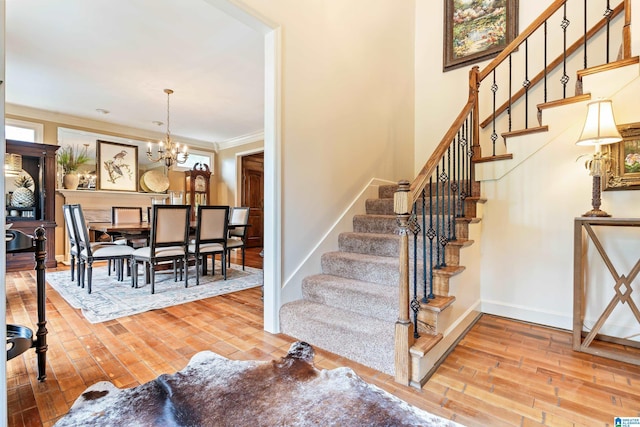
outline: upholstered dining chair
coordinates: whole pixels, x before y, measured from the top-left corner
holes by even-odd
[[[124,262],[129,259],[134,249],[126,245],[121,245],[110,242],[100,242],[94,243],[90,242],[88,231],[81,206],[79,205],[71,205],[71,209],[75,231],[79,251],[78,256],[80,260],[79,276],[79,284],[84,288],[85,280],[85,272],[87,277],[87,290],[89,294],[92,292],[92,280],[93,262],[101,260],[116,261],[118,280],[122,282],[124,275]]]
[[[111,210],[111,224],[136,223],[142,223],[142,207],[130,207],[114,206]],[[124,239],[127,244],[135,248],[146,246],[148,244],[146,235],[142,234],[136,235],[129,235],[123,236],[122,234],[113,236],[115,240]]]
[[[77,272],[78,279],[80,275],[80,266],[79,247],[75,222],[73,213],[71,204],[65,204],[63,207],[63,215],[65,223],[67,235],[70,247],[70,266],[71,280],[74,281]],[[113,243],[105,242],[91,242],[92,247],[99,245],[105,246]],[[108,260],[108,267],[109,275],[111,270],[111,260]],[[78,285],[81,285],[80,281],[78,280]]]
[[[138,273],[137,264],[142,263],[145,270],[145,280],[148,276],[151,286],[151,294],[155,293],[155,270],[160,262],[172,261],[174,265],[174,280],[177,281],[176,265],[181,264],[181,274],[184,269],[184,277],[185,287],[188,286],[188,253],[191,205],[153,205],[152,210],[150,241],[150,245],[134,250],[132,254],[133,267],[132,278],[132,286],[138,287]]]
[[[72,210],[72,205],[66,203],[63,207],[63,215],[65,223],[68,240],[70,247],[70,267],[71,281],[75,281],[75,277],[76,265],[79,277],[80,263],[78,244],[76,234]]]
[[[225,281],[227,277],[226,258],[227,227],[229,215],[229,206],[210,206],[198,205],[195,240],[189,246],[189,254],[195,258],[196,276],[196,285],[199,285],[200,274],[206,275],[207,271],[207,262],[208,255],[212,255],[212,275],[215,275],[215,254],[220,253],[222,273]]]
[[[231,210],[229,224],[230,224],[229,229],[227,243],[227,252],[228,266],[230,266],[230,251],[233,249],[241,249],[242,255],[242,267],[245,271],[245,258],[246,238],[247,226],[249,218],[250,207],[233,207]]]

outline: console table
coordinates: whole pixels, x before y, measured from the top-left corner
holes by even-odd
[[[601,241],[596,234],[594,228],[603,226],[616,227],[640,227],[640,219],[625,218],[627,219],[604,217],[580,217],[575,219],[574,228],[574,301],[573,324],[573,350],[588,353],[634,364],[640,365],[640,359],[635,352],[625,352],[624,346],[640,348],[639,342],[617,337],[600,336],[599,332],[615,308],[620,304],[625,305],[630,309],[636,320],[640,325],[640,310],[631,297],[633,290],[633,283],[640,273],[640,254],[634,254],[635,263],[629,272],[619,273],[612,262]],[[586,274],[587,262],[585,256],[589,241],[593,244],[612,277],[614,295],[605,308],[589,333],[583,332],[584,320],[584,314],[586,305],[585,296],[587,292]],[[595,337],[622,345],[618,350],[613,346],[592,346]]]
[[[46,243],[45,230],[42,226],[35,229],[35,237],[26,234],[18,230],[5,230],[6,253],[24,253],[29,252],[34,253],[35,261],[37,296],[37,329],[35,339],[31,329],[25,326],[7,324],[7,337],[6,341],[7,353],[7,361],[12,359],[34,347],[37,355],[38,374],[37,379],[43,382],[46,378],[46,357],[47,347],[46,338],[47,332],[45,307],[46,303],[45,288],[45,273]]]

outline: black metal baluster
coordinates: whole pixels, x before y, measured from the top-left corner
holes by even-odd
[[[544,26],[544,102],[546,103],[548,99],[547,78],[548,74],[547,70],[548,58],[548,33],[547,29],[548,25],[545,19]]]
[[[469,134],[471,127],[469,117],[465,121],[465,129],[463,133],[463,137],[459,143],[460,148],[459,163],[460,161],[459,173],[460,177],[459,178],[460,186],[459,184],[460,202],[460,217],[465,217],[465,209],[466,187],[468,179],[466,175],[466,165],[467,161],[466,152],[466,147],[468,143],[469,139]]]
[[[512,56],[510,53],[509,58],[509,69],[508,92],[508,111],[507,109],[508,115],[508,131],[509,133],[512,129],[512,74]]]
[[[423,296],[421,301],[424,303],[428,303],[427,296],[427,271],[426,267],[427,263],[426,238],[426,215],[427,217],[426,208],[426,189],[423,189],[422,194],[422,239],[423,263],[422,261],[423,269]]]
[[[445,202],[446,196],[445,192],[446,190],[445,185],[447,185],[447,178],[445,170],[445,159],[443,155],[442,160],[442,172],[440,176],[439,175],[439,180],[442,184],[442,202],[443,204],[441,213],[443,222],[442,226],[439,230],[439,246],[441,247],[440,254],[440,260],[439,267],[446,267],[445,247],[447,243],[447,236],[446,232],[448,224],[447,225],[444,221],[450,222],[450,219],[446,210]]]
[[[410,307],[413,313],[414,333],[414,338],[419,338],[418,327],[418,314],[420,306],[417,296],[418,295],[417,286],[417,269],[418,265],[417,258],[417,246],[418,234],[420,231],[417,218],[417,202],[414,202],[413,207],[412,214],[409,221],[409,228],[413,234],[414,238],[413,251],[413,296],[410,302]]]
[[[496,154],[496,142],[498,138],[496,131],[496,95],[498,88],[496,81],[496,70],[494,69],[492,73],[493,77],[493,82],[491,88],[492,93],[493,91],[493,111],[492,109],[493,115],[492,124],[493,128],[491,136],[492,146],[492,155],[495,156]]]
[[[447,224],[447,239],[450,240],[452,235],[452,230],[450,217],[454,216],[453,211],[454,213],[452,202],[451,172],[451,147],[455,140],[454,139],[447,149],[447,163],[446,172],[442,173],[445,180],[447,180],[442,183],[446,182],[446,186],[445,188],[447,192],[446,195],[447,202],[446,217],[448,219]]]
[[[587,34],[588,30],[587,15],[587,0],[584,0],[584,39],[583,48],[584,52],[583,53],[583,68],[586,69],[587,67]]]
[[[528,77],[528,39],[525,39],[525,46],[524,50],[525,62],[525,78],[523,82],[523,86],[525,90],[525,118],[524,122],[525,126],[525,129],[528,129],[528,91],[531,83]]]
[[[606,63],[610,63],[610,22],[613,11],[610,7],[610,0],[607,0],[607,4],[606,9],[604,15],[607,19],[606,28]]]
[[[429,219],[430,223],[429,228],[427,235],[430,241],[429,258],[429,298],[434,298],[433,289],[433,270],[434,266],[433,259],[434,250],[433,239],[437,236],[434,227],[433,197],[433,175],[429,180],[429,201],[430,199],[429,208]]]
[[[439,192],[440,194],[439,183],[440,167],[439,163],[436,167],[435,200],[436,222],[436,226],[435,230],[436,234],[436,243],[438,242],[440,233],[440,220],[441,216],[440,207],[440,197]],[[438,268],[440,264],[440,246],[436,244],[436,268]]]
[[[567,29],[571,22],[567,18],[567,6],[566,1],[563,6],[563,19],[561,22],[561,26],[563,30],[563,74],[560,80],[563,86],[563,98],[566,98],[566,93],[567,85],[570,79],[567,73]]]
[[[471,196],[472,192],[472,187],[471,177],[472,179],[471,171],[473,159],[473,138],[474,138],[473,134],[469,133],[469,137],[467,139],[467,167],[465,168],[467,176],[467,193],[465,197]],[[474,121],[479,119],[477,117],[471,116],[471,123],[469,123],[469,129],[475,129]]]
[[[454,202],[455,206],[454,213],[455,211],[455,216],[459,216],[460,212],[460,205],[459,201],[460,193],[460,165],[459,161],[460,155],[460,141],[464,136],[466,121],[462,126],[460,131],[459,131],[457,140],[455,141],[454,150],[454,159],[453,163],[454,169],[453,176],[453,180]],[[454,230],[455,233],[455,227]]]

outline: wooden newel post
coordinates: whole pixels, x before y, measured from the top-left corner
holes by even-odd
[[[624,0],[624,6],[625,14],[623,30],[623,59],[631,58],[632,53],[631,50],[631,0]],[[636,31],[639,29],[635,29]]]
[[[395,328],[395,381],[409,386],[411,364],[409,351],[410,347],[413,343],[413,325],[409,316],[409,258],[408,237],[409,219],[413,203],[410,191],[410,185],[408,181],[400,181],[398,190],[394,195],[394,211],[397,215],[400,231],[399,266],[399,305],[398,318]]]

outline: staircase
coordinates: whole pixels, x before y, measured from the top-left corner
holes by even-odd
[[[281,332],[388,374],[394,374],[394,324],[397,318],[398,282],[398,248],[399,240],[395,215],[393,211],[393,196],[396,186],[380,186],[379,198],[366,201],[366,215],[356,215],[353,219],[353,232],[342,233],[339,237],[339,251],[324,253],[321,259],[322,273],[305,278],[302,283],[303,299],[283,305],[280,311]]]
[[[414,180],[379,188],[378,198],[366,201],[366,214],[353,217],[353,231],[339,235],[339,250],[322,255],[321,273],[304,279],[302,285],[303,299],[283,305],[280,312],[281,332],[391,375],[400,383],[421,386],[439,359],[473,321],[480,307],[480,254],[471,232],[472,226],[480,221],[478,206],[482,202],[479,181],[498,180],[517,168],[548,143],[551,124],[556,138],[568,127],[560,114],[545,113],[547,125],[542,124],[543,111],[558,107],[570,108],[589,99],[591,95],[582,93],[582,77],[638,63],[640,59],[630,57],[630,13],[629,0],[624,0],[583,34],[567,49],[566,25],[558,25],[563,33],[547,36],[547,22],[566,17],[567,1],[556,0],[483,70],[473,66],[469,74],[469,99]],[[528,39],[544,31],[545,58],[538,75],[529,74]],[[612,18],[623,20],[621,49],[622,59],[609,61],[609,23]],[[605,31],[606,35],[606,64],[587,67],[587,46]],[[546,57],[546,40],[563,40],[566,50],[554,59]],[[462,248],[476,247],[467,265],[472,265],[471,272],[460,274],[466,269],[461,260]],[[507,151],[507,139],[526,141],[521,152],[514,154],[511,148]],[[568,74],[577,75],[576,95],[567,95]],[[495,82],[497,67],[508,68],[508,81]],[[512,55],[522,55],[513,63],[525,65],[524,69],[511,70]],[[569,8],[592,7],[593,3],[573,1]],[[521,77],[526,84],[514,93],[511,85]],[[430,289],[425,292],[420,284],[427,274]],[[493,227],[497,232],[509,224],[508,220]],[[430,291],[435,297],[424,303],[423,296]],[[538,119],[538,127],[528,125],[533,117]],[[577,55],[584,45],[584,63]],[[604,16],[597,9],[588,16]],[[481,82],[485,91],[481,102]],[[423,274],[424,259],[427,266]]]
[[[393,198],[397,185],[379,186],[377,199],[366,200],[366,214],[353,216],[353,232],[340,233],[338,241],[339,251],[324,253],[321,259],[322,273],[304,278],[302,283],[303,299],[283,305],[280,312],[281,332],[388,374],[394,375],[394,330],[397,317],[399,269],[398,256],[400,242]],[[465,269],[458,265],[460,250],[474,242],[464,237],[447,244],[446,257],[448,267],[439,270],[436,276],[437,298],[426,304],[418,319],[419,329],[422,336],[414,350],[415,354],[425,353],[442,338],[441,331],[445,325],[437,319],[456,299],[448,295],[449,279]],[[456,225],[460,236],[468,236],[468,225],[478,221],[474,218],[459,218]],[[480,199],[473,199],[468,202],[474,205]]]

